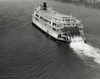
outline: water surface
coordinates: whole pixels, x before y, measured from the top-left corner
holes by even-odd
[[[38,3],[41,3],[46,0],[16,0],[18,1],[12,0],[3,0],[5,1],[0,0],[0,79],[100,79],[100,68],[99,63],[95,61],[95,56],[99,56],[100,55],[97,55],[98,51],[94,52],[86,51],[90,55],[85,54],[85,56],[83,55],[84,51],[80,56],[80,50],[75,48],[75,44],[70,46],[69,46],[62,42],[60,42],[53,40],[48,36],[39,30],[36,26],[31,24],[32,20],[31,19],[31,15],[33,7]],[[100,45],[100,30],[99,32],[100,26],[100,10],[93,9],[84,7],[85,6],[77,6],[72,4],[62,3],[64,2],[51,1],[47,0],[48,6],[53,6],[55,10],[65,14],[69,14],[71,13],[76,17],[81,20],[85,27],[85,30],[84,28],[86,38],[89,44],[87,44],[87,45],[93,46],[93,50],[97,48],[99,51]],[[91,57],[91,52],[96,55]],[[83,49],[86,50],[88,49]]]

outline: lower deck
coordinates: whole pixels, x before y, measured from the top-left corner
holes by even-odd
[[[32,22],[45,32],[52,36],[53,37],[58,40],[66,41],[70,41],[71,40],[67,39],[67,36],[62,37],[64,38],[59,38],[59,35],[61,35],[61,33],[57,31],[56,31],[49,25],[44,22],[40,19],[39,19],[34,16],[32,18]]]

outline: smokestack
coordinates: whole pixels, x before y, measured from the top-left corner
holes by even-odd
[[[43,10],[47,10],[47,6],[45,1],[43,4]]]

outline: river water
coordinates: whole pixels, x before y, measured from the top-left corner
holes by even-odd
[[[63,1],[37,0],[16,0],[18,1],[12,0],[0,0],[0,79],[100,79],[100,28],[100,10],[96,9],[89,8],[82,5],[77,5],[69,3],[64,3]],[[65,44],[65,43],[54,40],[52,38],[45,34],[34,25],[31,24],[32,20],[31,19],[32,8],[37,4],[44,2],[45,1],[49,4],[47,5],[55,8],[53,9],[64,14],[71,14],[81,20],[84,26],[85,38],[86,36],[87,43],[85,44],[81,41],[80,43],[78,40],[81,38],[77,37],[71,40],[73,40],[77,41],[75,42],[74,41],[69,45]]]

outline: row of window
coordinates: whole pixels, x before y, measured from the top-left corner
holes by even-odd
[[[67,21],[68,22],[72,21],[75,22],[75,19],[65,19],[62,21]]]
[[[64,24],[64,26],[68,25],[69,26],[80,26],[80,24]]]
[[[40,15],[40,19],[41,19],[46,22],[50,24],[52,23],[50,21],[46,19],[41,16]]]
[[[40,19],[41,19],[46,22],[50,24],[51,24],[51,21],[50,21],[46,19],[41,16],[40,15]],[[53,22],[52,24],[53,26],[57,26],[57,24]],[[39,15],[37,14],[34,15],[37,17],[39,17]]]
[[[44,21],[49,23],[50,25],[51,23],[51,22],[41,16],[40,15],[40,19]],[[57,24],[53,22],[52,24],[53,26],[57,26]],[[55,31],[59,31],[55,28],[51,28]],[[37,17],[39,17],[39,15],[37,14],[34,15]],[[35,19],[38,21],[38,19],[36,17]]]
[[[72,25],[77,25],[75,24],[64,24],[64,26],[69,25],[67,26]]]
[[[45,18],[44,19],[41,15],[40,18],[40,19],[50,24],[51,24],[51,22]],[[39,17],[39,15],[37,14],[34,15],[37,17]]]

